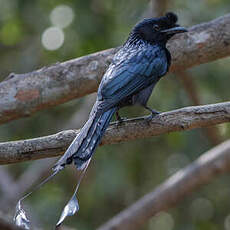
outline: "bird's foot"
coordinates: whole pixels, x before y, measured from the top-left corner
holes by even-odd
[[[153,109],[151,109],[151,114],[145,119],[149,122],[156,116],[160,114],[161,113]]]
[[[117,119],[116,125],[117,127],[121,125],[126,119],[127,121],[127,118],[125,117],[120,117],[120,119]]]
[[[121,124],[121,123],[128,118],[124,117],[121,117],[118,112],[117,110],[116,115],[117,124],[116,122],[117,126]]]

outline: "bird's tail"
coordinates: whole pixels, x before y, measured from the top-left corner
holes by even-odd
[[[67,216],[74,215],[79,209],[78,202],[76,196],[80,183],[84,175],[90,161],[91,157],[100,141],[111,119],[117,108],[113,108],[103,113],[99,113],[97,107],[97,101],[92,110],[88,120],[81,130],[77,137],[76,137],[63,156],[58,161],[53,168],[54,172],[47,178],[34,188],[33,187],[32,191],[22,197],[18,202],[14,219],[17,225],[29,229],[30,222],[27,217],[25,212],[21,205],[22,201],[30,195],[34,191],[38,189],[52,178],[61,170],[65,167],[65,165],[74,162],[78,170],[82,170],[74,193],[72,197],[65,207],[58,222],[56,226],[57,227],[62,223]]]
[[[67,150],[63,156],[59,160],[55,165],[53,169],[54,171],[58,171],[64,167],[67,164],[74,162],[76,166],[79,170],[83,169],[85,165],[92,156],[104,133],[111,119],[117,108],[113,108],[103,113],[98,113],[97,108],[97,104],[95,104],[91,112],[88,120]]]

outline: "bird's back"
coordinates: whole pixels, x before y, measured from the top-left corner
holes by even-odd
[[[121,103],[123,101],[142,90],[150,85],[155,83],[167,72],[169,63],[168,61],[166,48],[159,45],[153,45],[146,43],[142,43],[131,45],[125,44],[118,52],[114,57],[112,62],[104,75],[98,90],[98,100],[101,101],[100,106],[102,110],[106,110]]]

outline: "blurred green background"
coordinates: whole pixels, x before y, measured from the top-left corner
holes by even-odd
[[[4,79],[10,72],[25,73],[49,65],[120,45],[125,41],[133,25],[149,12],[150,5],[148,1],[140,0],[37,0],[0,0],[0,80]],[[176,132],[147,139],[107,146],[99,147],[81,185],[78,197],[80,201],[80,210],[77,216],[65,220],[65,225],[75,229],[81,229],[85,230],[94,229],[154,188],[179,169],[187,165],[204,152],[213,147],[215,143],[228,139],[230,132],[229,124],[223,124],[213,131],[215,138],[211,140],[208,134],[199,129],[183,132]],[[140,229],[173,230],[214,230],[221,229],[230,230],[230,185],[229,174],[220,177],[193,194],[168,212],[162,212],[147,223]],[[92,103],[95,98],[94,94],[35,114],[31,117],[10,122],[0,126],[0,142],[18,140],[52,134],[61,130],[80,128],[87,119]],[[72,194],[73,188],[76,183],[76,170],[69,167],[51,182],[27,199],[28,210],[36,226],[46,229],[51,229],[58,219],[62,209]],[[216,103],[229,100],[229,89],[230,81],[229,74],[230,59],[226,58],[190,69],[187,74],[192,82],[200,104]],[[189,26],[211,20],[230,12],[230,0],[214,0],[192,1],[176,0],[168,2],[168,10],[178,13],[179,23],[184,26]],[[194,104],[179,77],[169,73],[157,86],[148,104],[159,111],[166,111]],[[2,166],[16,181],[35,162],[27,162],[14,165]],[[124,108],[120,114],[127,117],[141,116],[147,114],[142,108]],[[14,205],[9,203],[9,215],[13,215]],[[36,162],[36,167],[42,166],[48,159]],[[0,197],[4,198],[2,188]]]

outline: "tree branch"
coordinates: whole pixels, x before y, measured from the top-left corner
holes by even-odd
[[[153,136],[175,131],[189,130],[191,129],[205,127],[230,121],[230,102],[224,102],[226,103],[210,104],[210,105],[186,107],[184,108],[163,113],[154,117],[150,122],[145,117],[127,120],[120,125],[116,123],[110,125],[102,141],[102,145],[116,143]],[[79,130],[76,131],[72,130],[63,131],[53,135],[31,139],[25,140],[0,143],[0,164],[6,164],[24,161],[56,156],[62,154],[79,132]]]
[[[133,230],[140,229],[140,226],[144,224],[147,220],[162,210],[166,210],[172,207],[185,197],[196,189],[214,179],[213,178],[230,170],[230,139],[205,153],[194,162],[185,168],[179,171],[168,179],[154,190],[146,195],[128,208],[123,211],[114,217],[109,221],[96,230]]]
[[[0,124],[22,117],[29,116],[35,112],[43,109],[63,103],[74,98],[77,98],[96,91],[99,83],[114,54],[117,50],[117,48],[103,51],[65,62],[56,64],[30,73],[22,74],[12,74],[4,81],[0,83]],[[188,33],[178,35],[168,43],[168,47],[172,54],[172,66],[170,71],[179,71],[193,66],[211,61],[228,56],[230,53],[230,13],[224,16],[212,21],[194,26],[190,28]]]

